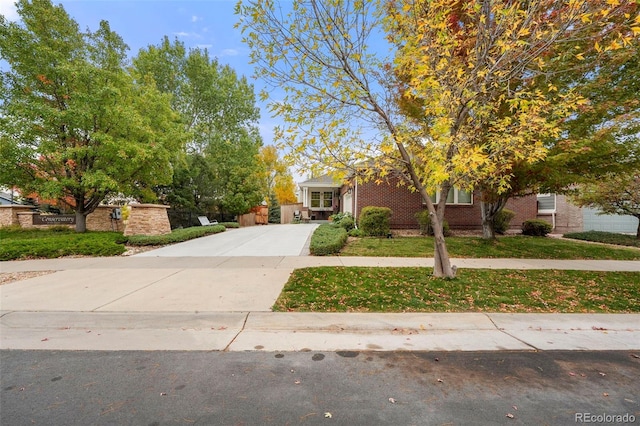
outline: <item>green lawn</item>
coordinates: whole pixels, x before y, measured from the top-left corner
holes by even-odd
[[[493,241],[488,241],[478,237],[446,237],[447,246],[450,256],[464,258],[526,258],[549,259],[601,259],[634,260],[640,259],[640,250],[634,248],[620,247],[620,248],[571,240],[564,240],[547,237],[505,236]],[[380,238],[359,238],[351,240],[340,253],[341,256],[417,257],[433,257],[433,237],[397,237],[392,239]]]
[[[352,312],[552,312],[567,313],[600,312],[619,313],[640,312],[640,273],[542,270],[499,270],[467,269],[459,270],[456,280],[437,279],[431,276],[432,268],[315,267],[295,270],[273,307],[275,311]]]

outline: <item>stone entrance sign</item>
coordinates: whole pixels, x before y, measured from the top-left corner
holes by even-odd
[[[76,225],[76,219],[75,215],[41,215],[36,214],[32,215],[32,225]]]

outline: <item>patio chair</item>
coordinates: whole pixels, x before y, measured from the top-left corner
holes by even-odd
[[[303,223],[309,223],[310,221],[309,213],[307,210],[303,210],[302,213],[301,219]]]
[[[295,210],[293,215],[293,219],[299,221],[301,218],[301,212],[299,210]]]
[[[216,225],[219,223],[215,220],[212,222],[209,221],[208,217],[204,216],[199,216],[198,219],[201,225],[204,226]]]

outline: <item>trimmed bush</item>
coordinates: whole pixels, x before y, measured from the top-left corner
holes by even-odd
[[[218,224],[221,225],[228,229],[231,228],[238,228],[240,227],[239,223],[235,222],[222,222]]]
[[[361,229],[353,228],[355,229],[351,229],[348,233],[348,236],[353,237],[359,237],[357,238],[364,236],[364,234]]]
[[[348,232],[355,228],[355,222],[353,216],[349,213],[338,213],[331,216],[330,218],[335,225],[344,228]]]
[[[434,236],[433,228],[431,224],[431,218],[427,209],[426,209],[414,214],[420,226],[420,231],[422,235]],[[445,236],[450,236],[450,229],[447,221],[443,219],[443,232]]]
[[[338,226],[334,226],[330,224],[322,224],[315,230],[311,237],[310,246],[310,251],[312,255],[321,256],[334,254],[339,252],[343,248],[347,241],[347,231],[343,228]]]
[[[133,235],[128,237],[128,244],[135,246],[163,245],[181,242],[200,237],[211,234],[219,233],[225,231],[225,226],[218,224],[219,225],[193,227],[173,230],[170,234],[150,236],[146,235]]]
[[[390,218],[392,214],[391,209],[384,207],[367,206],[362,209],[359,221],[360,228],[366,236],[386,236],[390,231]]]
[[[535,219],[525,221],[522,226],[522,232],[524,235],[535,236],[545,236],[550,233],[553,228],[551,224],[543,220]]]
[[[515,216],[515,212],[511,210],[507,209],[503,209],[499,212],[498,212],[494,219],[494,230],[497,234],[504,235],[509,228],[510,222]]]
[[[565,238],[575,239],[587,241],[604,243],[608,244],[640,247],[640,239],[636,238],[635,235],[628,235],[624,234],[600,231],[588,231],[564,234]]]

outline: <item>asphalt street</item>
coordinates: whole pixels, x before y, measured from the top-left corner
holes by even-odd
[[[2,351],[0,369],[2,381],[0,423],[4,425],[329,425],[575,425],[577,419],[599,419],[592,416],[619,416],[640,423],[640,353],[626,351],[568,352],[556,351],[534,352],[369,352],[166,352]]]

